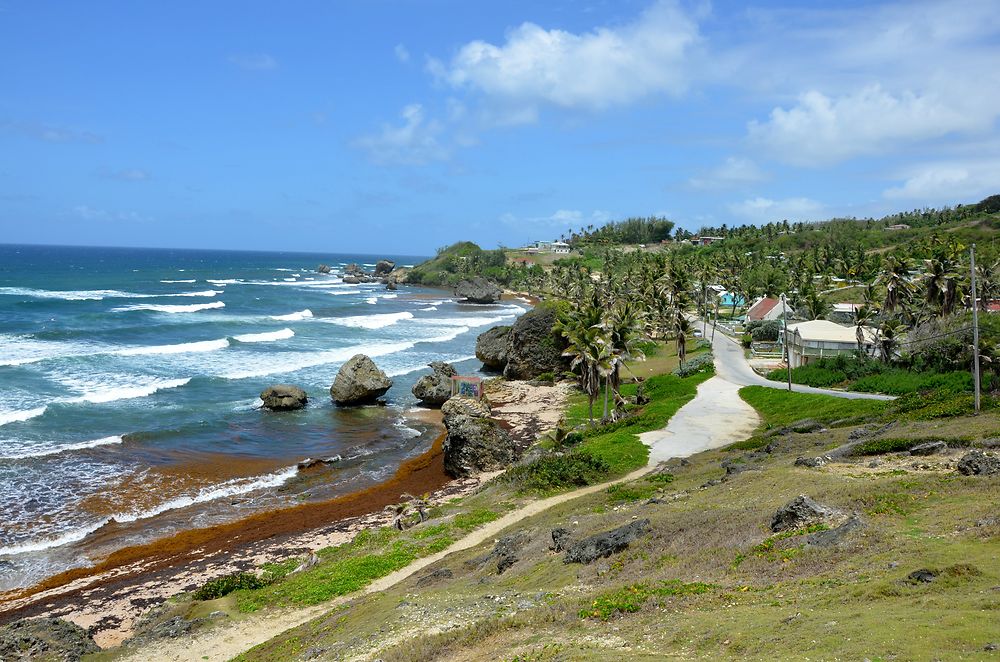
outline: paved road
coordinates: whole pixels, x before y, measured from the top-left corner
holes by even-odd
[[[741,386],[758,385],[772,388],[787,389],[787,383],[771,381],[754,372],[746,360],[743,347],[717,329],[713,343],[713,349],[715,360],[716,374],[727,381]],[[793,384],[792,390],[796,392],[821,394],[850,399],[864,399],[891,400],[895,397],[885,395],[842,391],[830,389],[825,389]],[[707,332],[711,339],[711,326]],[[803,412],[804,417],[809,412]]]

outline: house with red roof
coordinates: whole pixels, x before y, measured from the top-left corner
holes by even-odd
[[[781,318],[782,312],[782,307],[779,299],[770,297],[763,297],[755,302],[748,310],[746,314],[746,322],[757,321],[777,320]]]

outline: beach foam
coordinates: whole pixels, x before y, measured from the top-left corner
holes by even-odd
[[[413,314],[409,312],[401,312],[397,313],[390,313],[333,318],[325,318],[318,321],[328,323],[357,328],[376,329],[383,328],[397,323],[404,320],[413,319]]]
[[[214,351],[228,347],[229,343],[228,339],[223,339],[155,346],[135,347],[116,350],[114,354],[122,356],[152,355],[165,354],[175,354],[193,352],[203,352]]]
[[[271,319],[279,321],[299,321],[313,317],[312,312],[308,309],[284,315],[271,316]]]
[[[94,404],[99,404],[129,399],[145,397],[162,390],[176,388],[185,385],[190,382],[190,378],[181,378],[183,379],[163,380],[155,381],[144,384],[112,387],[87,392],[78,397],[66,400],[66,402],[86,402]]]
[[[186,284],[195,283],[197,279],[184,279],[182,280],[160,280],[161,283],[170,284],[179,284],[181,283]]]
[[[23,459],[48,456],[76,450],[83,450],[108,445],[117,445],[123,443],[123,438],[120,436],[111,436],[98,439],[75,443],[58,445],[45,445],[38,448],[16,452],[0,450],[0,460]]]
[[[242,343],[248,343],[269,342],[282,340],[292,338],[295,334],[291,328],[286,328],[278,331],[253,334],[245,334],[233,336],[233,339]]]
[[[0,412],[0,426],[12,423],[25,421],[43,415],[47,409],[46,405],[41,407],[27,410]]]
[[[113,307],[112,312],[146,311],[168,313],[190,313],[202,310],[225,308],[225,302],[216,301],[211,303],[201,304],[178,305],[138,304],[114,308]]]
[[[365,354],[372,358],[391,354],[412,348],[416,341],[390,343],[355,345],[338,349],[313,352],[287,352],[280,355],[265,355],[254,361],[248,370],[246,364],[242,365],[242,369],[218,375],[226,379],[242,379],[289,373],[322,365],[342,363],[356,354]]]

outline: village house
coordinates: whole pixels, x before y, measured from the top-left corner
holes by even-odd
[[[772,297],[763,297],[759,299],[747,310],[746,317],[746,322],[777,320],[782,318],[782,307],[779,299]]]
[[[852,355],[858,348],[855,327],[842,325],[826,320],[812,320],[788,325],[787,329],[789,362],[792,368],[803,366],[821,358],[829,358],[841,355]],[[872,352],[874,336],[871,330],[865,327],[863,349],[867,353]],[[784,344],[784,333],[780,340]]]

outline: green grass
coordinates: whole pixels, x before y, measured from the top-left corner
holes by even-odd
[[[929,371],[921,372],[888,366],[875,360],[859,360],[853,357],[839,356],[834,358],[818,360],[805,366],[792,369],[792,382],[820,388],[837,386],[852,391],[899,395],[936,390],[940,390],[954,393],[971,392],[974,383],[968,371],[939,372]],[[775,381],[784,381],[788,378],[786,369],[777,369],[767,375],[768,379]]]
[[[798,393],[761,386],[749,386],[740,389],[739,394],[749,404],[757,410],[764,422],[765,427],[782,427],[807,417],[826,423],[844,419],[861,420],[881,415],[889,406],[890,402],[875,400],[854,400],[819,394]]]
[[[638,612],[647,600],[653,597],[664,597],[698,595],[707,593],[715,588],[713,585],[700,582],[685,583],[679,580],[666,580],[652,586],[647,583],[637,583],[599,594],[590,605],[580,610],[579,617],[597,619],[605,621],[616,615]]]

